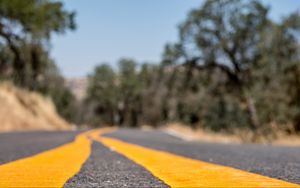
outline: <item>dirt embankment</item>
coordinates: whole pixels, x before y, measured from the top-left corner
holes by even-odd
[[[43,97],[37,93],[31,92],[17,88],[9,83],[0,83],[0,132],[13,131],[41,130],[64,130],[71,129],[71,125],[69,124],[58,115],[53,104],[51,100]]]

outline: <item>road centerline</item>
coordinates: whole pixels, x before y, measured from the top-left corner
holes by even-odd
[[[200,161],[180,156],[163,151],[148,148],[134,144],[129,143],[116,139],[106,137],[94,136],[93,139],[100,142],[106,146],[125,156],[150,171],[154,175],[172,187],[258,187],[262,187],[263,188],[270,187],[274,188],[289,187],[293,188],[300,187],[299,185],[268,177],[244,171],[233,168]]]
[[[0,187],[62,187],[66,181],[77,173],[78,173],[83,163],[87,160],[90,155],[91,151],[91,143],[92,141],[88,138],[90,134],[99,134],[104,130],[99,129],[97,130],[93,130],[82,133],[77,136],[74,141],[60,146],[56,148],[42,152],[33,156],[21,159],[1,165],[0,166]]]

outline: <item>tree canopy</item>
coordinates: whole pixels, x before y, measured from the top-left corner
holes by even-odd
[[[70,115],[67,109],[71,109],[71,102],[74,98],[71,93],[64,85],[64,80],[52,59],[49,55],[51,35],[55,34],[63,34],[68,30],[72,30],[76,28],[75,19],[75,12],[69,11],[65,9],[62,2],[50,0],[2,0],[0,3],[0,71],[1,79],[12,80],[17,86],[40,92],[51,97],[54,101],[60,113],[66,118],[70,119]]]
[[[159,65],[152,65],[134,62],[130,60],[121,60],[119,69],[105,68],[114,73],[108,79],[100,78],[97,73],[91,74],[90,91],[95,92],[93,88],[101,93],[101,100],[97,100],[103,111],[94,115],[102,120],[106,107],[103,101],[107,98],[112,99],[113,117],[123,121],[110,121],[110,124],[133,126],[145,124],[158,125],[175,121],[186,123],[194,127],[200,127],[216,131],[250,130],[256,133],[254,137],[260,134],[274,136],[274,130],[282,130],[289,133],[300,131],[300,83],[299,79],[300,71],[299,34],[300,16],[298,12],[293,12],[276,22],[269,17],[270,7],[265,6],[262,2],[255,0],[207,0],[200,6],[189,13],[186,18],[179,26],[179,38],[177,42],[167,44],[164,49],[162,59]],[[106,87],[103,92],[95,83],[103,83],[112,87]],[[114,94],[107,95],[108,90],[115,90]],[[91,93],[88,98],[93,99]]]
[[[1,62],[1,64],[11,62],[11,65],[2,66],[2,73],[12,72],[16,83],[22,86],[31,87],[39,76],[49,60],[48,51],[49,42],[52,33],[63,33],[69,29],[75,29],[74,12],[70,12],[65,10],[62,3],[60,2],[48,0],[4,0],[0,2],[0,39],[0,45],[3,49],[2,53],[9,53],[10,61]]]

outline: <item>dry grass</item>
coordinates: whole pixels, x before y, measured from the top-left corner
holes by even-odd
[[[195,129],[192,129],[191,127],[178,123],[171,123],[162,127],[161,129],[166,132],[175,136],[177,136],[185,140],[190,141],[203,141],[208,142],[227,143],[242,143],[242,141],[239,136],[231,135],[223,133],[215,133],[207,131],[204,130],[199,128]]]
[[[13,131],[41,130],[64,130],[72,128],[69,124],[58,115],[53,104],[51,100],[43,97],[36,93],[16,88],[12,84],[8,83],[1,83],[0,86],[0,132]]]
[[[270,145],[293,146],[300,146],[300,135],[289,135],[282,132],[278,132],[275,137],[272,138],[262,135],[255,141],[253,141],[253,133],[246,131],[237,131],[233,134],[223,133],[216,133],[206,130],[200,129],[202,128],[192,129],[191,127],[178,123],[170,123],[160,128],[164,131],[168,133],[181,138],[188,141],[199,141],[217,143],[225,143],[225,144],[229,143],[236,144],[247,143],[251,143],[255,142],[256,143]]]

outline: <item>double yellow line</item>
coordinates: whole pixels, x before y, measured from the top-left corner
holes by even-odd
[[[172,187],[201,187],[208,188],[206,187],[239,188],[243,187],[252,188],[287,188],[285,187],[294,188],[299,188],[300,186],[298,185],[259,175],[224,166],[204,162],[187,158],[162,151],[155,150],[139,146],[140,145],[131,144],[115,139],[98,137],[94,139],[113,149],[123,155],[144,167],[161,180]]]
[[[287,187],[292,188],[300,188],[299,185],[251,173],[232,168],[191,159],[179,156],[162,151],[155,150],[124,142],[116,139],[100,137],[104,132],[111,131],[110,129],[101,129],[84,133],[78,136],[74,142],[62,146],[31,157],[19,160],[0,166],[0,187],[62,187],[66,181],[80,171],[81,166],[87,159],[91,151],[91,139],[102,143],[147,169],[155,176],[171,187],[228,187],[232,188],[236,187],[277,188]]]
[[[36,155],[5,164],[0,166],[0,187],[62,187],[66,181],[80,171],[81,166],[88,158],[91,152],[91,139],[88,137],[93,134],[98,134],[98,135],[108,130],[102,129],[100,130],[95,130],[86,132],[78,135],[74,141],[51,150],[46,151]]]

